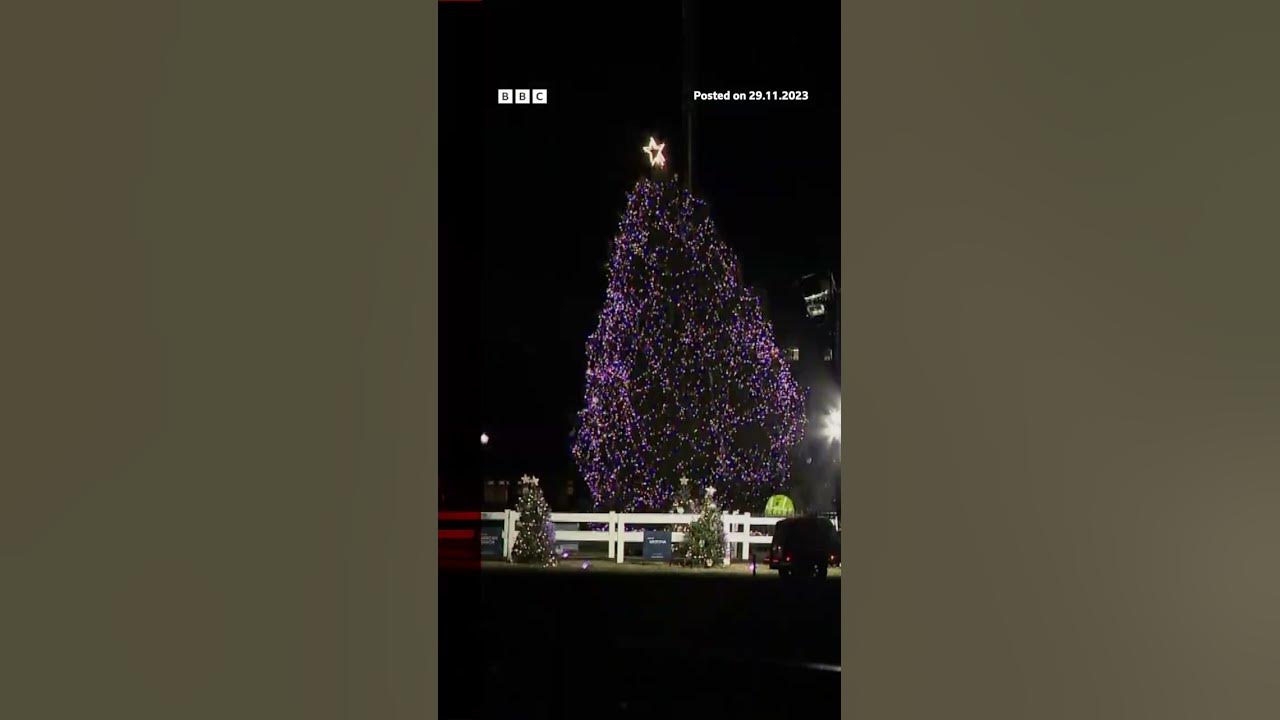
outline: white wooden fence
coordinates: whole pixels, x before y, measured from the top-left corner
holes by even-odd
[[[607,523],[607,530],[556,531],[556,542],[607,542],[607,556],[623,563],[625,543],[644,543],[644,530],[629,530],[628,526],[678,526],[691,524],[699,515],[688,513],[619,513],[615,512],[593,513],[551,512],[551,520],[555,523]],[[740,559],[748,559],[751,545],[771,545],[772,535],[750,535],[753,527],[771,527],[783,518],[754,516],[747,514],[724,514],[722,518],[730,553],[735,545],[740,547]],[[496,512],[481,512],[481,519],[487,521],[502,520],[503,556],[509,559],[517,532],[515,528],[520,514],[515,509]],[[672,531],[672,543],[684,541],[684,533]],[[838,531],[839,525],[837,517],[831,521]]]

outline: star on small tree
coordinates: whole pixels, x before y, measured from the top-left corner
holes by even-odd
[[[548,567],[556,565],[557,561],[554,549],[555,529],[550,517],[550,509],[539,486],[539,479],[525,474],[521,479],[521,493],[517,503],[518,519],[516,525],[517,534],[512,549],[512,557],[514,561],[522,563],[535,563]]]
[[[673,503],[673,512],[678,513],[699,513],[698,504],[692,493],[692,489],[689,478],[685,477],[680,478],[676,497]]]

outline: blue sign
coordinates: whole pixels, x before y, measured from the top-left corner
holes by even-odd
[[[503,557],[503,548],[502,527],[490,525],[488,526],[482,526],[480,530],[480,554],[482,558],[499,558]]]
[[[644,533],[643,558],[647,560],[663,560],[670,561],[672,557],[672,533],[668,531],[654,531],[646,530]]]

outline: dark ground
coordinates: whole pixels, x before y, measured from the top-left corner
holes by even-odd
[[[579,574],[514,568],[442,577],[441,632],[441,710],[444,717],[543,718],[689,716],[702,710],[733,718],[807,716],[835,717],[839,707],[839,580],[783,582],[762,570],[760,577],[689,573],[626,574],[585,571]],[[451,612],[476,621],[450,623]],[[446,667],[450,657],[464,657],[468,662]]]

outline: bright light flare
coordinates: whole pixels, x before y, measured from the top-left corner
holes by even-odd
[[[480,437],[480,441],[482,445],[487,445],[490,439],[488,435],[483,432]]]
[[[821,429],[823,436],[833,443],[839,443],[841,439],[841,412],[839,402],[834,409],[830,410],[824,418]]]

